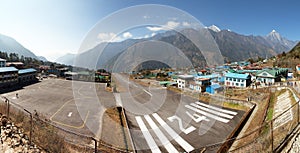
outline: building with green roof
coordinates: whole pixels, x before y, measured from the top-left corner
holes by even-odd
[[[282,78],[286,79],[287,78],[288,70],[287,68],[274,68],[272,69],[265,69],[261,70],[256,73],[256,80],[261,83],[270,84],[274,84],[276,82],[280,82]]]

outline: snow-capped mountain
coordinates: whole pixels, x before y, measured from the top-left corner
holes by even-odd
[[[215,32],[220,32],[221,31],[220,28],[215,25],[212,25],[208,27],[207,28]]]
[[[268,40],[273,42],[274,43],[278,43],[282,45],[287,46],[289,48],[293,48],[296,44],[297,42],[289,40],[281,36],[276,30],[272,30],[265,38]]]

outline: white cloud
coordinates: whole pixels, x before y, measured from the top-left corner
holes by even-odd
[[[97,37],[99,40],[99,42],[117,42],[121,41],[125,39],[132,38],[133,36],[130,32],[126,32],[121,35],[118,35],[114,33],[110,32],[106,33],[99,33]]]
[[[177,28],[180,24],[181,23],[173,21],[169,21],[164,25],[162,25],[158,27],[159,26],[153,27],[146,27],[148,30],[153,31],[157,31],[166,30],[173,29]]]
[[[127,39],[132,37],[133,36],[130,32],[126,32],[124,33],[123,34],[123,38]]]
[[[153,31],[157,31],[164,30],[164,28],[162,27],[147,27],[148,30]]]
[[[178,22],[172,21],[168,21],[166,26],[169,28],[173,29],[179,26],[181,24]]]
[[[144,15],[143,18],[145,19],[149,19],[150,17],[151,16]]]
[[[183,22],[182,25],[187,27],[191,25],[191,24],[187,22]]]
[[[112,41],[112,38],[113,40],[116,36],[116,34],[114,33],[99,33],[97,37],[100,41],[101,42],[107,42]]]
[[[149,35],[147,34],[143,37],[145,38],[149,38]]]
[[[156,33],[152,33],[151,35],[152,37],[156,35]]]

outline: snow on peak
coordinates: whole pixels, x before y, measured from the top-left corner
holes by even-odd
[[[275,41],[281,41],[282,37],[281,39],[281,35],[275,30],[272,30],[267,36],[270,40]]]
[[[219,29],[216,25],[212,25],[207,28],[209,29],[216,32],[220,32],[221,31],[220,28]]]

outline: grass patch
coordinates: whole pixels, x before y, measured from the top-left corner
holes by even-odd
[[[223,105],[224,107],[234,109],[246,111],[250,109],[249,108],[243,105],[237,103],[229,102],[224,102]]]

